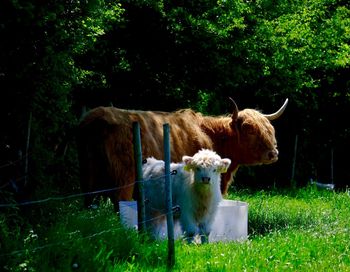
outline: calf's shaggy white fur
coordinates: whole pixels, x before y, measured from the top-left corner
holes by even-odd
[[[202,149],[193,156],[183,156],[181,163],[171,163],[170,169],[174,173],[171,177],[173,206],[179,205],[180,209],[180,215],[178,219],[183,233],[190,243],[196,235],[200,235],[202,243],[207,241],[218,205],[222,198],[220,189],[221,173],[226,172],[231,163],[230,159],[222,158],[212,150]],[[149,157],[143,165],[143,179],[145,180],[144,187],[146,203],[146,218],[148,227],[150,227],[156,236],[157,225],[160,221],[156,220],[160,214],[166,214],[165,188],[164,165],[164,161]]]

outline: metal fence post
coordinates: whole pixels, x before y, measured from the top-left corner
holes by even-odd
[[[137,198],[138,216],[138,230],[140,231],[144,231],[146,230],[145,219],[145,200],[143,184],[142,161],[142,149],[141,145],[140,126],[138,122],[133,122],[133,138],[134,156],[136,175],[136,180],[135,189],[137,190],[138,200]]]
[[[172,188],[170,176],[170,161],[171,163],[170,154],[170,138],[169,134],[170,129],[169,124],[164,124],[163,127],[164,154],[165,170],[165,180],[166,202],[167,222],[168,244],[168,261],[167,263],[168,267],[173,267],[175,263],[175,253],[174,234],[174,230],[172,204]]]

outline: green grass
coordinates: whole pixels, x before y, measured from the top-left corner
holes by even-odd
[[[321,190],[311,187],[301,189],[262,191],[257,192],[241,191],[231,193],[228,198],[247,202],[249,206],[248,227],[249,238],[242,242],[221,242],[202,245],[187,244],[180,241],[175,242],[175,265],[172,271],[346,271],[350,271],[350,199],[349,192],[336,192]],[[110,204],[106,203],[97,210],[82,210],[77,203],[66,204],[59,208],[43,219],[46,225],[38,224],[34,227],[28,228],[23,233],[15,232],[11,235],[8,228],[4,228],[4,221],[0,221],[1,234],[5,234],[11,247],[1,246],[10,255],[2,256],[0,270],[13,271],[167,271],[167,241],[153,241],[133,230],[127,230],[122,227]]]

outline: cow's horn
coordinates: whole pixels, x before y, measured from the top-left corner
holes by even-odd
[[[238,116],[238,107],[234,100],[230,97],[228,98],[232,101],[233,105],[232,118],[232,120],[236,120]]]
[[[271,121],[276,119],[280,117],[283,113],[288,103],[288,98],[287,98],[282,106],[279,110],[274,113],[270,114],[264,114],[264,115],[267,119]]]

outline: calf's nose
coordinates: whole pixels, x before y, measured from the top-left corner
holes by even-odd
[[[202,182],[205,183],[209,183],[210,181],[210,177],[202,177]]]

